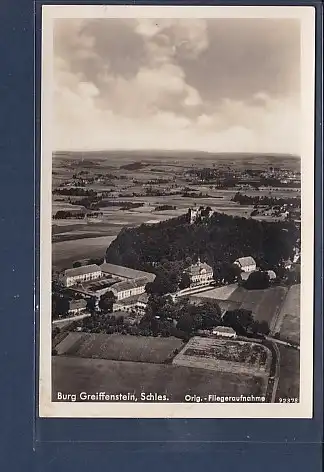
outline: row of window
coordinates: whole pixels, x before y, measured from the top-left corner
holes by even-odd
[[[139,287],[117,293],[117,299],[119,300],[130,297],[131,296],[143,293],[145,292],[145,286],[141,286],[143,287]]]
[[[87,281],[96,279],[100,277],[101,277],[101,272],[95,272],[97,273],[82,274],[77,276],[67,277],[66,281],[66,285],[69,286],[70,286],[79,281]]]

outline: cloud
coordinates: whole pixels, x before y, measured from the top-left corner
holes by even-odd
[[[80,82],[72,89],[68,86],[60,88],[55,97],[55,122],[60,124],[56,127],[55,141],[58,149],[140,149],[144,148],[159,149],[167,148],[176,149],[193,149],[211,151],[272,152],[298,153],[299,141],[298,111],[291,102],[269,100],[266,109],[241,102],[225,100],[219,110],[212,115],[200,115],[195,119],[191,119],[184,115],[179,115],[169,111],[147,110],[147,100],[143,106],[144,112],[136,115],[137,101],[141,96],[136,93],[133,114],[113,112],[110,108],[101,108],[95,105],[99,92],[93,83]],[[119,93],[123,93],[122,86]],[[173,89],[178,92],[177,86]]]
[[[226,23],[208,20],[143,19],[139,20],[57,20],[54,37],[55,49],[54,70],[55,88],[54,111],[54,139],[56,149],[140,149],[144,148],[197,149],[212,151],[275,152],[299,153],[299,74],[295,43],[272,25],[251,27],[252,23]],[[293,54],[289,60],[288,50]]]

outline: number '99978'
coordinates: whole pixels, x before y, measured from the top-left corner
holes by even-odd
[[[279,403],[298,403],[299,401],[299,399],[297,398],[288,397],[284,398],[280,398],[278,399]]]

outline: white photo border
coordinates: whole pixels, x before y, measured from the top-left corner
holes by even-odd
[[[315,98],[315,8],[311,6],[226,7],[222,6],[179,7],[173,6],[129,6],[43,5],[42,10],[41,118],[41,187],[40,210],[40,283],[39,356],[39,399],[39,417],[89,418],[296,418],[313,418],[313,345],[314,257],[314,151],[315,135],[314,120]],[[53,20],[57,18],[138,18],[294,18],[300,20],[301,30],[301,140],[302,144],[301,175],[301,198],[302,204],[301,227],[301,243],[302,265],[301,279],[300,358],[300,403],[270,403],[265,404],[231,403],[128,403],[124,402],[100,403],[52,402],[51,359],[51,267],[52,255],[51,232],[52,194],[52,140],[53,56]]]

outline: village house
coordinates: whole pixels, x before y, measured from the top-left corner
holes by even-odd
[[[291,259],[289,258],[285,260],[284,259],[283,264],[285,269],[289,269],[289,271],[292,267],[292,263],[293,264]]]
[[[85,311],[86,309],[87,304],[86,300],[82,299],[78,299],[80,300],[70,300],[69,304],[69,308],[68,313],[74,316],[75,316]]]
[[[233,339],[237,337],[236,332],[230,327],[222,326],[218,326],[214,328],[213,329],[212,333],[215,335],[228,338],[232,338]]]
[[[190,288],[195,288],[199,287],[208,286],[213,280],[213,271],[212,267],[205,263],[202,263],[199,257],[197,263],[193,264],[184,271],[189,275],[190,281]]]
[[[271,280],[275,280],[277,276],[275,272],[272,270],[268,270],[267,273],[269,277],[270,282]]]
[[[248,257],[244,257],[238,258],[234,263],[242,270],[240,271],[250,273],[257,270],[255,269],[257,268],[255,260],[250,256],[246,256]]]
[[[77,284],[77,283],[81,283],[98,279],[102,276],[102,272],[99,266],[95,264],[90,264],[92,265],[87,265],[73,268],[65,270],[62,275],[61,279],[63,283],[66,287],[70,287]]]

